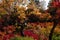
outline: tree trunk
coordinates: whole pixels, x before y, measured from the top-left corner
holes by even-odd
[[[27,25],[26,25],[28,22],[28,20],[26,20],[22,23],[21,23],[20,27],[21,26],[20,32],[22,37],[23,35],[24,37],[24,33],[23,32],[25,31],[23,31],[26,26],[27,28]],[[26,23],[26,24],[25,25],[25,23]]]
[[[20,32],[21,36],[24,36],[23,32],[24,28],[22,25],[21,28]]]
[[[50,32],[49,36],[49,40],[52,40],[52,38],[54,30],[56,27],[58,23],[58,21],[56,20],[54,20],[54,24],[53,27]]]

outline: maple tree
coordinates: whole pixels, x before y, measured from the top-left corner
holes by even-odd
[[[21,28],[22,28],[21,30],[23,30],[23,26],[22,25],[24,24],[20,23],[20,18],[23,18],[21,19],[22,22],[22,19],[24,19],[25,17],[23,17],[24,16],[24,13],[22,11],[24,11],[24,8],[22,7],[22,8],[19,8],[19,5],[17,3],[19,3],[20,2],[20,0],[18,1],[17,0],[2,0],[2,2],[0,3],[1,6],[0,6],[0,12],[2,16],[1,16],[2,20],[4,20],[4,22],[2,23],[4,26],[7,26],[7,25],[15,25],[16,26],[15,24],[17,23],[17,26],[22,26]],[[1,13],[4,13],[4,14]],[[5,15],[4,14],[5,14]],[[18,24],[19,23],[19,24]],[[20,25],[21,24],[21,25]],[[22,32],[22,31],[21,31]],[[22,33],[21,34],[22,34]]]
[[[60,10],[59,6],[60,8],[60,4],[59,0],[52,0],[54,1],[50,2],[49,6],[49,10],[48,10],[50,14],[52,17],[53,23],[54,21],[53,28],[52,28],[49,36],[49,40],[52,40],[53,33],[57,25],[58,23],[59,25],[59,19],[60,21],[59,17],[60,19]]]

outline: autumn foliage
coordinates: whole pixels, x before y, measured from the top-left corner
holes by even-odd
[[[3,40],[11,40],[9,39],[14,40],[12,39],[17,40],[17,39],[21,40],[18,38],[22,38],[22,40],[24,39],[27,40],[23,37],[25,37],[29,40],[28,38],[31,38],[31,40],[48,40],[49,38],[48,39],[50,31],[53,27],[54,23],[52,20],[52,18],[53,20],[55,16],[57,20],[58,18],[59,20],[60,14],[60,7],[59,9],[60,5],[60,2],[54,2],[56,1],[51,2],[51,5],[49,5],[49,9],[46,11],[41,12],[41,10],[36,7],[34,2],[31,0],[31,4],[30,2],[25,8],[23,4],[22,5],[22,0],[14,1],[16,0],[2,0],[2,2],[0,4],[0,39]],[[60,34],[60,30],[59,32],[60,28],[59,27],[60,25],[58,24],[56,29],[55,29],[54,33],[59,34]],[[50,9],[51,7],[51,11]],[[26,1],[27,0],[25,0],[25,1]],[[20,5],[20,3],[21,3],[21,4]],[[56,14],[55,15],[55,13],[56,13]],[[53,18],[53,16],[54,16],[54,17]],[[53,38],[54,38],[54,37],[53,36]]]

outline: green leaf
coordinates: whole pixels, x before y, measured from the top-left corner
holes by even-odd
[[[13,38],[9,39],[11,40],[35,40],[33,38],[29,37],[15,37]]]

